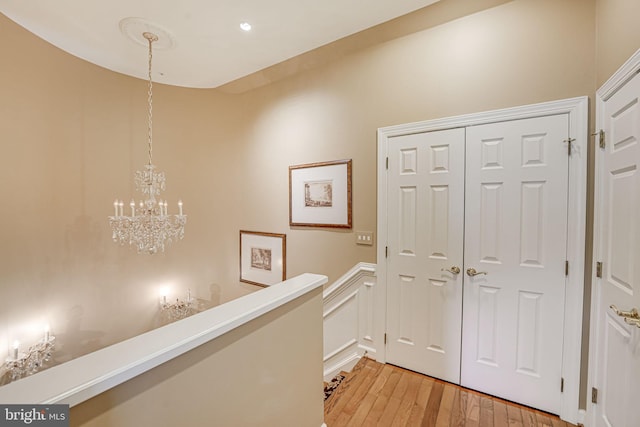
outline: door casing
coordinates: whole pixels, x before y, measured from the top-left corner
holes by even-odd
[[[559,114],[568,114],[572,141],[572,151],[569,161],[569,180],[567,261],[569,262],[569,271],[565,299],[565,316],[563,328],[563,346],[562,369],[564,384],[560,414],[561,419],[574,423],[582,422],[579,411],[580,370],[581,350],[582,322],[584,287],[584,269],[586,213],[588,122],[588,97],[579,97],[569,99],[446,118],[392,126],[378,129],[378,142],[377,235],[378,284],[376,288],[375,301],[376,313],[380,314],[375,318],[375,333],[377,342],[383,342],[386,329],[386,321],[387,269],[386,265],[387,227],[387,180],[386,167],[389,139],[396,136],[484,124]],[[386,352],[384,346],[375,354],[378,361],[386,363]]]

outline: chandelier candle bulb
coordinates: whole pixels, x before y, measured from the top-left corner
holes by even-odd
[[[115,210],[114,216],[118,217],[118,202],[116,199],[114,202],[114,212]]]
[[[44,328],[44,342],[45,342],[49,341],[50,335],[50,328],[48,324],[46,324]]]
[[[179,200],[178,203],[179,211],[179,215],[183,216],[183,204],[182,200]]]
[[[15,340],[13,344],[13,359],[16,360],[18,359],[19,351],[19,346],[20,344],[18,340]]]
[[[135,203],[133,199],[132,199],[130,203],[131,212],[131,216],[134,217],[135,217]]]

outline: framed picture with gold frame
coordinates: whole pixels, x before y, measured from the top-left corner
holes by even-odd
[[[286,234],[281,234],[240,230],[240,281],[243,282],[266,287],[286,280]]]
[[[352,187],[351,183],[352,167],[352,159],[297,165],[289,167],[289,206],[290,226],[304,227],[352,228]]]

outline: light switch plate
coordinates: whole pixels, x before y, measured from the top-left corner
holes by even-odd
[[[357,231],[355,232],[356,240],[356,244],[363,245],[367,245],[372,246],[373,244],[373,232],[367,231]]]

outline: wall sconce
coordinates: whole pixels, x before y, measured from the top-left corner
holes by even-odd
[[[2,376],[7,377],[9,383],[35,373],[42,369],[45,364],[51,360],[55,342],[55,337],[50,332],[49,325],[46,325],[44,331],[44,337],[34,345],[30,346],[26,352],[20,352],[20,344],[18,340],[14,341],[11,351],[11,357],[7,358],[3,367],[5,372]]]
[[[171,321],[179,320],[187,317],[197,312],[194,299],[192,298],[190,289],[187,292],[187,300],[181,300],[176,298],[175,302],[171,303],[167,302],[167,290],[164,288],[160,305],[161,312]]]

